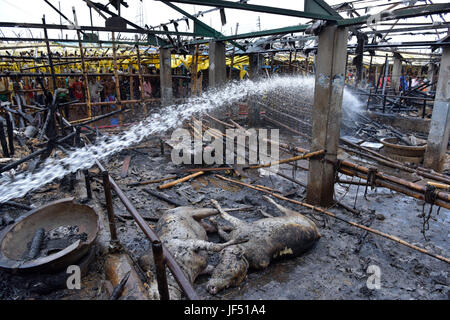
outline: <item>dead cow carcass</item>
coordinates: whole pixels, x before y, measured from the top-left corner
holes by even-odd
[[[263,269],[267,267],[272,259],[289,256],[294,257],[300,255],[313,246],[321,236],[314,222],[303,215],[297,212],[279,205],[275,201],[268,197],[263,197],[268,201],[275,205],[278,210],[282,212],[285,216],[264,218],[254,222],[248,223],[232,216],[222,210],[217,201],[212,200],[213,205],[219,210],[222,218],[231,223],[233,229],[230,233],[226,233],[222,228],[218,227],[219,235],[223,238],[228,241],[235,239],[248,238],[247,242],[240,244],[236,246],[232,246],[221,252],[219,263],[213,272],[212,276],[207,285],[208,290],[211,294],[215,294],[222,289],[231,286],[239,285],[244,278],[247,272],[247,266],[256,269]]]
[[[191,283],[193,283],[199,274],[205,271],[208,265],[207,258],[207,252],[217,252],[230,245],[242,242],[242,239],[233,239],[225,243],[215,243],[207,241],[208,237],[204,227],[200,224],[200,220],[219,213],[215,208],[205,208],[197,209],[193,207],[178,207],[169,210],[160,218],[156,226],[156,231],[166,249],[171,253]],[[181,298],[181,293],[171,277],[169,279],[169,289],[171,299]],[[141,263],[145,269],[149,270],[153,264],[152,254],[150,253],[141,258]]]

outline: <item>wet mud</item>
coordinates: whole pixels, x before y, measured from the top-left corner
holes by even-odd
[[[316,223],[322,237],[315,246],[299,257],[274,261],[266,269],[257,271],[250,270],[245,280],[237,287],[225,289],[214,296],[207,291],[208,275],[200,275],[193,286],[202,299],[404,299],[435,299],[446,300],[450,298],[449,265],[396,243],[287,202],[279,202],[284,206],[301,213]],[[336,199],[351,207],[355,206],[361,214],[357,215],[337,206],[328,209],[344,218],[396,236],[438,254],[450,256],[449,243],[450,212],[442,208],[437,216],[435,206],[425,241],[422,232],[422,220],[418,215],[422,213],[423,202],[383,188],[369,189],[365,198],[364,187],[336,185]],[[162,156],[159,143],[149,139],[136,151],[126,150],[109,159],[106,165],[110,173],[148,223],[153,227],[164,212],[160,209],[175,207],[143,191],[144,187],[156,190],[157,184],[133,187],[126,186],[134,182],[164,178],[188,167],[171,164],[169,149]],[[210,200],[215,198],[223,208],[251,206],[251,210],[232,212],[231,215],[249,222],[264,218],[263,211],[278,217],[278,212],[264,200],[261,192],[236,186],[215,178],[212,173],[163,191],[166,196],[191,206],[202,207],[211,207]],[[108,299],[104,286],[105,277],[103,267],[105,251],[99,250],[82,281],[82,290],[59,289],[47,294],[34,294],[27,288],[21,287],[17,277],[0,270],[0,299]],[[150,244],[118,198],[113,197],[119,239],[126,251],[136,260],[151,249]],[[275,175],[253,175],[241,181],[262,185],[278,190],[297,200],[304,199],[306,192],[304,188]],[[91,185],[96,198],[89,203],[97,202],[100,209],[99,215],[106,215],[103,188],[95,179]],[[62,198],[63,192],[57,189],[54,194],[48,193],[28,196],[34,205],[43,204],[55,198]],[[372,274],[368,272],[370,265],[380,269],[380,289],[370,289],[367,284]],[[293,170],[289,165],[282,165],[281,170],[286,174],[306,183],[307,171]],[[132,156],[129,170],[125,178],[120,177],[123,160],[128,155]],[[308,143],[285,133],[282,138],[286,140],[296,140],[298,145],[308,148]],[[212,253],[208,255],[208,264],[217,265],[219,258],[218,253]],[[8,207],[8,211],[14,219],[24,211]],[[222,241],[216,233],[208,233],[208,240],[215,242]],[[307,161],[299,161],[300,165],[307,167]],[[104,242],[107,237],[99,235],[99,240]]]

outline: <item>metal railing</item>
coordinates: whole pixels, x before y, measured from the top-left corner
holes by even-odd
[[[179,286],[189,300],[200,300],[192,285],[169,251],[162,245],[158,236],[148,225],[144,219],[139,213],[124,193],[98,160],[96,160],[96,164],[102,172],[104,184],[105,194],[107,201],[107,206],[110,230],[115,229],[111,232],[112,236],[112,240],[117,239],[115,227],[113,207],[112,209],[112,202],[108,205],[111,194],[111,188],[115,192],[135,221],[146,236],[152,243],[152,249],[154,253],[155,265],[156,265],[158,288],[161,300],[165,299],[169,299],[167,284],[165,265],[168,267]]]

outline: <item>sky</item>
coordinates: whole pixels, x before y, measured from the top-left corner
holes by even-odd
[[[245,11],[226,9],[227,23],[222,27],[219,11],[212,12],[204,15],[201,20],[226,35],[235,34],[238,23],[238,33],[242,33],[301,24],[308,22],[306,19]],[[42,23],[42,17],[45,13],[47,23],[60,24],[60,16],[42,0],[0,0],[0,22],[19,22]],[[159,1],[149,0],[127,0],[129,8],[122,8],[122,16],[138,24],[143,20],[144,25],[156,26],[162,23],[167,23],[171,19],[182,18],[181,14],[168,7]],[[72,7],[75,7],[79,25],[90,25],[89,9],[82,0],[49,0],[56,7],[60,6],[63,13],[73,21]],[[303,10],[303,1],[299,0],[250,0],[249,3],[254,4],[280,7],[290,9]],[[31,31],[34,37],[43,37],[42,31],[36,29],[32,31],[23,29],[1,28],[2,33],[8,36],[30,37]],[[414,36],[393,36],[393,41],[406,41],[437,40],[436,34],[426,35],[418,34]],[[366,8],[373,5],[390,4],[403,1],[397,0],[365,0],[354,4],[356,8]],[[175,4],[190,13],[207,10],[212,7]],[[93,10],[93,25],[98,26],[104,26],[104,20]],[[183,20],[179,25],[179,31],[193,32],[193,27],[190,22],[190,30]],[[388,7],[382,6],[371,9],[366,13],[362,9],[361,14],[374,14]],[[49,30],[49,38],[61,38],[61,32],[57,30]],[[429,17],[408,19],[408,22],[432,22]],[[64,31],[64,39],[68,33],[68,39],[75,39],[77,33]],[[344,2],[343,0],[325,0],[331,5]],[[434,0],[433,3],[448,3],[448,0]],[[434,21],[442,21],[441,17],[434,15]],[[443,17],[450,22],[450,15],[448,14]],[[95,0],[105,5],[106,0]],[[420,0],[415,4],[424,4],[424,0]],[[63,19],[61,24],[69,24]],[[141,8],[142,16],[138,15]],[[350,3],[355,0],[346,0]],[[346,18],[345,13],[341,14]],[[111,11],[115,9],[110,7]],[[397,6],[400,8],[405,6]]]

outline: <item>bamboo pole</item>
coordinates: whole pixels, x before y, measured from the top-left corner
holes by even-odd
[[[192,178],[194,178],[200,175],[204,174],[204,172],[202,171],[200,171],[184,177],[168,183],[158,186],[158,189],[166,189],[174,186],[178,184],[186,181]]]
[[[197,95],[201,95],[202,94],[203,84],[203,73],[200,73],[199,81],[198,81],[196,86],[197,94]]]
[[[268,163],[259,165],[250,166],[249,169],[254,169],[270,167],[276,165],[300,160],[305,159],[325,154],[325,150],[318,150],[320,151],[316,151],[297,156],[286,159],[280,160],[272,163]]]
[[[387,175],[381,172],[377,172],[377,178],[376,183],[379,185],[421,200],[425,200],[425,192],[426,188],[411,182],[395,177]],[[357,176],[366,180],[369,169],[346,161],[342,161],[339,171],[350,176]],[[450,209],[450,195],[442,192],[437,192],[438,198],[435,202],[435,204],[445,208]],[[304,153],[309,153],[309,150],[298,147],[292,147],[286,144],[275,142],[269,139],[262,139],[266,142],[278,144],[279,146],[289,150],[293,150]],[[358,170],[365,174],[358,174]],[[353,168],[356,172],[349,170]],[[226,134],[220,133],[224,136]],[[240,126],[234,122],[236,125]]]
[[[197,78],[198,60],[199,48],[199,44],[196,45],[195,53],[193,57],[194,60],[192,64],[192,68],[191,85],[191,95],[193,96],[197,95],[198,92],[197,87]]]
[[[88,117],[91,118],[92,116],[92,110],[90,92],[89,87],[88,74],[85,61],[85,57],[82,43],[81,38],[81,34],[79,29],[77,29],[77,33],[78,41],[80,52],[82,67],[84,83],[86,101],[88,109]],[[75,10],[73,7],[73,12],[75,16]]]
[[[385,174],[382,172],[376,172],[376,183],[379,185],[408,195],[421,200],[425,200],[425,194],[426,188],[415,183],[399,178]],[[357,176],[366,180],[369,169],[363,166],[346,161],[341,161],[341,167],[338,171],[351,176]],[[435,204],[450,209],[450,194],[442,192],[437,192],[438,199],[436,200]],[[303,148],[290,146],[282,143],[277,144],[282,147],[304,153],[310,152],[309,150]],[[268,139],[263,140],[272,143],[277,143]],[[363,175],[357,173],[363,173]]]
[[[426,187],[417,184],[403,179],[385,174],[382,172],[376,172],[377,181],[382,180],[390,182],[401,185],[407,188],[418,192],[425,195]],[[363,166],[351,163],[347,161],[341,161],[341,165],[351,169],[354,169],[367,175],[369,173],[369,169]],[[447,202],[446,207],[450,209],[450,194],[442,192],[437,192],[437,198]],[[424,200],[424,195],[423,198]]]
[[[143,100],[146,98],[145,95],[144,84],[142,72],[141,59],[139,48],[139,46],[137,43],[135,47],[136,48],[137,60],[138,68],[139,80],[141,96],[141,100]],[[147,116],[148,112],[146,103],[144,103],[144,115]]]
[[[135,100],[123,100],[121,101],[122,105],[137,103],[148,102],[156,102],[161,100],[158,98],[152,98],[154,99]],[[91,103],[91,106],[110,105],[118,103],[115,101],[103,101],[105,102],[101,102]],[[72,106],[83,106],[87,104],[85,103],[81,102],[83,103],[74,103],[70,105]]]
[[[273,124],[280,126],[292,132],[297,135],[304,137],[308,139],[311,139],[311,136],[308,135],[295,130],[284,124],[271,118],[266,115],[264,115],[263,118],[268,121],[272,123]]]
[[[51,72],[40,73],[38,72],[34,73],[18,72],[12,72],[10,73],[0,73],[0,78],[5,78],[17,76],[24,77],[40,77],[42,76],[47,77],[51,76]],[[114,76],[114,73],[108,73],[104,72],[100,73],[89,73],[88,71],[87,75],[88,77],[109,76]],[[71,76],[82,75],[82,73],[59,73],[54,76],[59,77],[64,77]],[[156,74],[150,74],[146,73],[148,74],[143,74],[144,77],[149,77],[156,78],[160,76]],[[190,77],[188,76],[177,75],[173,75],[173,78],[177,78],[190,79]],[[125,72],[120,75],[125,76],[129,76],[130,74],[131,73]]]
[[[133,66],[129,65],[129,74],[130,72],[129,81],[129,90],[130,88],[129,98],[130,100],[134,98],[134,79],[132,73],[132,67]],[[135,114],[135,105],[133,105],[132,110],[133,110],[133,114]]]
[[[234,128],[236,126],[231,125],[226,122],[220,120],[208,114],[205,114],[207,117],[225,126],[230,128]]]
[[[240,125],[236,122],[231,119],[228,120],[233,124],[233,126],[245,132],[247,132],[247,130],[245,130],[245,128]]]
[[[150,180],[146,181],[138,182],[127,184],[127,186],[137,186],[150,184],[163,182],[169,180],[175,179],[178,177],[175,175],[173,176],[171,176],[164,178],[154,180]]]
[[[231,167],[206,167],[202,168],[195,168],[182,170],[185,172],[197,172],[202,171],[206,172],[217,171],[226,171],[233,170],[233,168]]]
[[[115,81],[116,97],[117,103],[120,111],[122,109],[122,105],[120,91],[119,78],[118,73],[117,58],[117,50],[115,42],[115,32],[111,32],[112,36],[113,62],[113,69]],[[119,124],[122,125],[123,123],[123,115],[119,113]]]
[[[410,173],[414,173],[421,176],[425,178],[436,180],[450,185],[450,179],[443,176],[431,174],[417,169],[410,168],[397,161],[391,159],[371,150],[352,143],[348,141],[342,140],[347,144],[355,148],[366,151],[371,154],[365,154],[359,151],[349,149],[341,146],[341,148],[347,152],[351,152],[375,161],[383,165],[393,168],[402,170]]]
[[[313,210],[334,218],[338,220],[346,223],[353,226],[383,237],[403,245],[432,257],[450,264],[450,259],[430,252],[424,249],[409,243],[395,236],[390,235],[386,233],[356,223],[339,217],[335,214],[322,208],[299,201],[293,199],[287,198],[279,194],[260,188],[254,186],[249,184],[224,177],[216,174],[217,177],[223,180],[253,189],[259,191],[269,194],[281,200],[284,200]]]
[[[210,131],[209,132],[213,137],[217,138],[221,136],[226,138],[226,134],[223,133],[216,129],[203,125],[205,128],[205,130],[209,129]],[[294,167],[299,169],[306,170],[306,171],[309,169],[300,166],[294,163],[289,162],[285,163],[287,164]],[[280,145],[280,144],[271,140],[267,139],[263,139],[263,141],[273,144],[275,144]],[[272,172],[283,177],[287,179],[292,181],[291,178],[286,178],[287,177],[279,172]],[[244,131],[245,129],[240,126],[240,125],[233,121],[235,124],[234,128],[235,126],[242,128]],[[244,145],[237,143],[239,146],[243,146],[247,149],[249,148],[248,147]],[[302,149],[306,151],[303,153],[306,153],[310,151],[305,149],[304,149]],[[228,125],[229,126],[231,125],[223,121],[223,123]],[[285,149],[290,150],[289,147],[285,147]],[[211,119],[216,120],[218,120],[212,117],[210,117]],[[268,153],[263,155],[268,156]],[[299,183],[295,181],[294,181],[292,182]],[[232,121],[231,118],[230,121]]]
[[[405,180],[395,178],[397,177],[387,176],[391,179],[386,179],[386,175],[381,175],[377,174],[376,184],[383,187],[399,192],[420,200],[425,200],[425,187],[422,192],[419,185],[409,182],[405,184],[401,183]],[[339,171],[345,174],[352,176],[356,176],[363,179],[367,179],[368,169],[351,163],[352,167],[340,168]],[[445,198],[450,196],[448,194],[441,192],[436,192],[438,199],[436,199],[434,203],[439,206],[450,209],[450,204]],[[362,170],[367,169],[366,173]],[[346,166],[345,162],[342,166]]]

